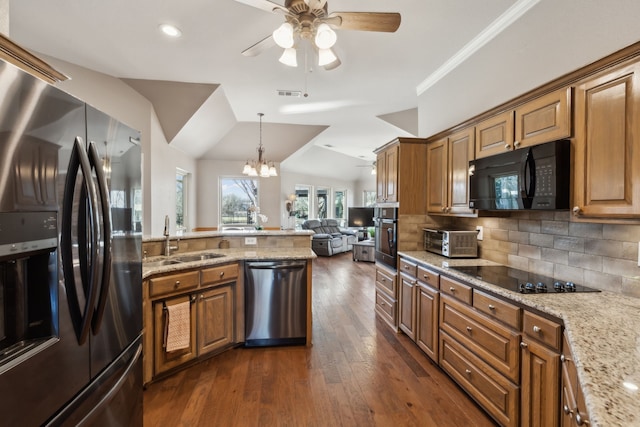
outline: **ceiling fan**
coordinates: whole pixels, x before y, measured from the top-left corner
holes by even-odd
[[[297,67],[297,55],[296,46],[303,41],[308,41],[318,55],[318,64],[328,70],[334,69],[341,63],[335,52],[331,49],[338,37],[333,29],[385,32],[395,32],[400,25],[401,17],[399,13],[365,12],[335,12],[328,14],[327,0],[285,0],[284,7],[268,0],[235,0],[238,2],[273,13],[283,14],[286,21],[271,34],[243,51],[243,56],[255,56],[277,44],[285,50],[279,60],[286,65]]]

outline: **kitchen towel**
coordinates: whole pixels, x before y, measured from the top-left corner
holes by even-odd
[[[187,348],[190,346],[190,338],[191,332],[190,328],[191,324],[191,318],[190,313],[191,305],[190,301],[184,301],[186,302],[166,306],[167,312],[167,320],[165,324],[165,351],[169,352]]]

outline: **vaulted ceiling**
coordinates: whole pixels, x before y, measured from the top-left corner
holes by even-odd
[[[620,47],[640,39],[637,25],[630,25],[640,12],[637,0],[619,0],[608,2],[577,0],[498,0],[480,1],[458,0],[367,0],[328,0],[329,11],[362,11],[399,12],[403,18],[397,32],[389,33],[337,30],[338,39],[334,48],[343,64],[331,72],[313,65],[315,52],[300,52],[297,69],[277,62],[282,50],[276,46],[255,57],[244,57],[240,52],[267,36],[284,21],[282,15],[270,13],[233,0],[184,0],[178,1],[136,0],[85,1],[71,0],[10,0],[10,37],[29,49],[122,79],[152,101],[168,142],[196,158],[243,160],[254,157],[258,141],[258,113],[263,112],[263,140],[269,160],[282,162],[282,167],[295,172],[322,175],[330,173],[352,177],[366,169],[355,166],[370,164],[374,158],[372,150],[396,137],[418,135],[418,88],[430,81],[434,83],[425,94],[433,104],[443,103],[440,111],[432,110],[420,121],[431,121],[437,127],[459,102],[480,106],[485,82],[492,79],[491,74],[473,75],[473,69],[509,68],[509,58],[520,52],[500,51],[500,40],[515,36],[523,39],[517,44],[523,52],[543,39],[547,48],[541,62],[552,62],[580,56],[578,51],[566,51],[561,44],[547,43],[550,36],[566,38],[577,47],[584,32],[599,30],[598,23],[623,22],[609,29],[614,43],[601,45],[585,38],[584,49],[609,49],[609,45]],[[175,23],[182,31],[182,38],[169,39],[157,29],[160,23]],[[448,91],[473,77],[475,81],[460,99],[446,100]],[[292,97],[280,96],[277,91],[298,91],[309,96]],[[549,14],[549,25],[527,25],[527,21],[539,23]],[[590,58],[587,54],[575,59],[578,65]],[[341,161],[317,162],[332,157]]]

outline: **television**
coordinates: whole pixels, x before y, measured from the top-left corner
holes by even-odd
[[[374,207],[349,207],[348,210],[348,227],[359,228],[374,227]]]

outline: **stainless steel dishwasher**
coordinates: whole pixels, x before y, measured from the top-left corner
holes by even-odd
[[[307,274],[306,261],[246,261],[245,266],[245,311],[246,315],[245,324],[245,347],[284,345],[306,344],[307,314]]]

